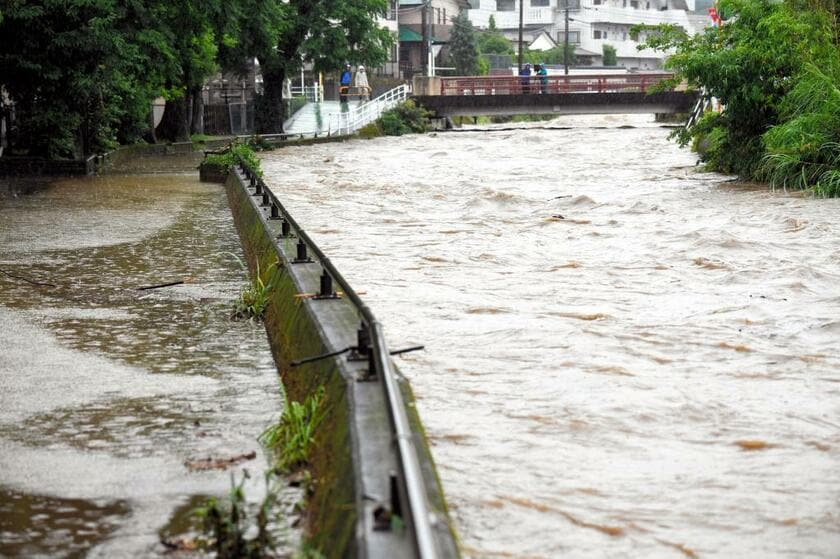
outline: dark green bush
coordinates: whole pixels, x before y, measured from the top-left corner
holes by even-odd
[[[429,130],[429,112],[423,108],[418,106],[413,101],[409,100],[394,108],[384,112],[379,120],[382,130],[385,135],[399,136],[408,133],[423,133]]]
[[[225,151],[221,153],[210,154],[206,156],[205,162],[210,164],[217,165],[228,171],[236,165],[240,159],[250,166],[256,172],[258,176],[262,177],[262,171],[260,168],[260,161],[256,156],[254,150],[246,143],[233,142]]]

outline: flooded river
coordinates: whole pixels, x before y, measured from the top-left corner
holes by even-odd
[[[222,186],[199,183],[193,160],[187,173],[127,176],[69,179],[37,184],[6,180],[0,186],[0,313],[0,557],[153,557],[167,553],[160,540],[178,536],[190,527],[190,512],[209,495],[221,497],[229,492],[232,473],[241,481],[243,468],[253,473],[245,491],[252,500],[264,493],[263,473],[268,466],[255,438],[279,413],[281,402],[277,374],[262,325],[228,320],[233,302],[248,277],[240,264],[241,250]],[[235,459],[235,466],[225,469],[215,460]],[[138,289],[171,282],[183,283],[159,289]],[[161,168],[161,163],[143,162],[141,168]]]
[[[725,177],[697,172],[694,155],[667,141],[668,132],[644,117],[565,117],[541,129],[457,132],[291,148],[263,155],[267,181],[383,321],[392,349],[422,342],[427,350],[398,359],[413,385],[465,554],[470,557],[780,557],[838,558],[840,544],[840,200],[822,200],[733,183]]]

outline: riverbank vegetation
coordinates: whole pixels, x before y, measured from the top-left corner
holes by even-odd
[[[237,0],[176,3],[159,0],[132,3],[119,0],[69,0],[65,2],[4,2],[0,19],[0,117],[9,125],[7,154],[76,159],[111,150],[118,145],[146,141],[188,141],[190,134],[202,134],[202,88],[206,80],[221,70],[244,76],[248,72],[247,61],[257,59],[265,90],[255,120],[261,126],[260,133],[282,133],[283,82],[308,62],[317,73],[339,70],[346,61],[375,67],[386,62],[393,40],[388,30],[378,26],[377,17],[387,14],[388,0]],[[152,101],[162,96],[166,104],[160,124],[153,128]]]
[[[430,130],[430,113],[422,107],[415,104],[412,100],[408,100],[391,109],[383,112],[380,118],[364,127],[358,133],[359,137],[367,139],[382,136],[400,136],[411,133],[423,133]]]
[[[324,390],[322,386],[313,394],[307,397],[302,403],[284,398],[283,412],[277,423],[268,428],[259,438],[264,447],[273,452],[276,457],[275,466],[276,471],[286,474],[294,472],[309,464],[311,450],[314,444],[318,428],[325,416],[326,412]]]
[[[676,132],[676,137],[682,145],[692,145],[710,170],[734,174],[747,179],[765,181],[775,188],[809,189],[820,196],[840,196],[840,35],[838,31],[840,4],[835,0],[719,0],[718,11],[723,17],[722,25],[707,29],[705,33],[691,37],[675,26],[637,26],[632,30],[635,37],[644,32],[647,38],[641,47],[675,51],[665,65],[677,75],[664,88],[685,81],[719,104],[720,110],[710,110],[695,123]]]
[[[204,163],[215,166],[226,172],[230,171],[241,160],[248,164],[253,171],[260,177],[262,177],[263,172],[260,166],[260,161],[255,154],[255,150],[252,145],[260,146],[260,140],[256,138],[246,143],[235,141],[231,142],[228,146],[221,151],[207,154]]]

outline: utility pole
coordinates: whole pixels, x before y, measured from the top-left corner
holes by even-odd
[[[523,66],[523,32],[524,10],[524,4],[525,0],[519,0],[520,2],[519,24],[518,35],[519,46],[518,55],[518,69],[521,73]]]
[[[430,0],[425,0],[421,14],[422,42],[421,50],[423,74],[425,76],[429,76],[429,69],[428,62],[429,58],[428,51],[429,44],[428,29],[427,25],[429,17],[428,10],[429,10]]]
[[[564,51],[564,74],[567,75],[569,74],[569,30],[569,0],[565,0],[565,16]]]

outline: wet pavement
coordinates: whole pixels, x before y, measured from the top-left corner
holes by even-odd
[[[143,163],[163,173],[64,179],[48,182],[3,180],[0,184],[0,519],[0,557],[143,557],[164,554],[161,537],[176,536],[195,524],[188,513],[207,496],[224,496],[246,468],[252,475],[245,487],[250,502],[264,497],[267,464],[256,438],[279,414],[283,396],[262,324],[229,320],[233,302],[247,280],[239,244],[222,186],[198,183],[197,172],[175,159]],[[236,457],[254,452],[257,456],[224,470],[189,468],[195,460]],[[293,547],[296,536],[283,525],[274,530]],[[174,282],[184,282],[164,288],[139,289]],[[286,493],[283,502],[296,500],[296,494]]]

